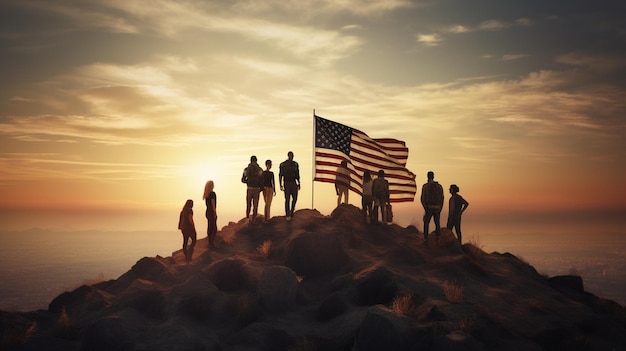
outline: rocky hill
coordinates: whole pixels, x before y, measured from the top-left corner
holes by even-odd
[[[545,277],[539,274],[533,267],[508,253],[486,253],[474,244],[459,245],[451,233],[445,231],[437,241],[433,234],[428,245],[423,244],[423,236],[416,228],[393,225],[365,225],[357,207],[343,204],[327,217],[314,210],[299,210],[291,222],[277,216],[265,223],[259,218],[255,223],[231,223],[219,231],[217,248],[208,250],[206,238],[198,241],[192,262],[187,264],[181,251],[174,252],[171,257],[144,257],[118,279],[83,286],[60,295],[51,302],[47,311],[19,312],[0,312],[0,350],[401,350],[626,350],[626,312],[621,305],[585,292],[581,278],[576,276]]]

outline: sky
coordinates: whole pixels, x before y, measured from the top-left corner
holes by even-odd
[[[332,184],[312,182],[313,113],[363,131],[373,138],[395,138],[405,141],[410,150],[407,168],[417,175],[418,188],[431,169],[446,191],[453,182],[469,202],[465,230],[477,230],[488,222],[497,227],[516,221],[533,226],[551,221],[601,221],[621,230],[626,213],[626,124],[625,120],[626,82],[626,4],[622,1],[535,0],[419,1],[402,0],[196,1],[70,0],[48,1],[0,0],[0,229],[43,227],[74,229],[176,229],[178,214],[187,198],[195,201],[197,227],[204,227],[202,192],[206,180],[214,180],[218,201],[218,227],[245,217],[245,186],[239,178],[251,155],[273,160],[275,174],[290,150],[301,167],[302,186],[297,208],[313,208],[330,215],[337,202]],[[395,205],[395,218],[399,224],[419,224],[423,211],[418,202]],[[283,215],[283,193],[279,191],[272,204],[272,215]],[[349,202],[360,207],[360,197],[352,192]]]

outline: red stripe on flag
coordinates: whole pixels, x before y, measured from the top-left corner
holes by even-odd
[[[347,160],[351,176],[351,190],[362,195],[362,177],[365,170],[369,170],[375,179],[379,169],[385,170],[385,178],[389,181],[390,195],[390,202],[406,202],[413,201],[417,190],[415,180],[415,175],[405,167],[408,156],[408,149],[403,141],[390,138],[372,139],[364,133],[358,130],[350,128],[352,132],[349,140],[345,138],[329,140],[329,136],[349,134],[350,133],[331,133],[337,130],[346,130],[346,126],[315,116],[323,121],[320,125],[327,129],[318,131],[316,122],[316,140],[318,135],[324,136],[324,140],[330,148],[316,146],[315,155],[315,181],[334,183],[337,174],[337,170],[342,160]],[[339,145],[347,145],[351,146],[347,154],[332,146]]]

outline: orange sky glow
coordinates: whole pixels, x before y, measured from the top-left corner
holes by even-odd
[[[585,20],[591,5],[573,4],[566,9],[499,6],[482,13],[438,3],[416,1],[268,2],[159,1],[159,6],[140,7],[131,1],[20,2],[0,1],[0,57],[4,57],[0,75],[0,229],[40,227],[159,229],[169,225],[175,230],[178,212],[188,197],[195,201],[198,226],[204,228],[202,192],[205,181],[215,180],[220,227],[245,216],[245,186],[238,180],[251,155],[274,161],[274,174],[290,150],[301,166],[302,187],[297,208],[315,208],[329,215],[337,203],[332,184],[312,183],[313,114],[356,128],[375,138],[395,138],[405,141],[410,150],[407,168],[417,175],[418,189],[431,169],[446,189],[455,182],[470,205],[467,215],[486,221],[516,213],[579,217],[582,212],[613,218],[626,218],[626,125],[623,114],[626,109],[624,22],[608,9]],[[423,211],[417,202],[396,204],[398,224],[418,224]],[[272,207],[273,215],[283,215],[283,195],[279,190]],[[351,193],[349,202],[360,207],[359,195]]]

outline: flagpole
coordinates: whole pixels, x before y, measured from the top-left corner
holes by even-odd
[[[313,130],[312,141],[312,188],[311,186],[312,192],[312,197],[311,199],[312,203],[311,210],[315,209],[314,204],[314,198],[315,166],[315,109],[313,109],[313,125],[312,132]]]

